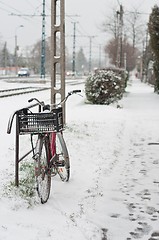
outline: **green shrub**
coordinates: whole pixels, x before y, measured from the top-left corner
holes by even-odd
[[[88,101],[94,104],[104,104],[108,105],[112,103],[121,99],[125,90],[126,84],[126,79],[124,74],[120,72],[116,72],[112,70],[99,70],[101,71],[96,71],[96,73],[88,77],[85,84],[85,89],[86,97]]]

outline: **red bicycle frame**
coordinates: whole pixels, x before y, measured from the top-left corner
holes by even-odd
[[[50,147],[51,151],[51,155],[54,156],[56,153],[56,133],[54,132],[52,133],[51,134]]]

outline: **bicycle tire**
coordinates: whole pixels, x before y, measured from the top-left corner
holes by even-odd
[[[42,204],[46,203],[49,198],[50,194],[51,184],[51,176],[49,166],[49,137],[47,136],[41,136],[43,135],[39,136],[37,144],[37,150],[36,152],[37,156],[35,170],[36,181],[37,187],[37,191]]]
[[[70,175],[70,163],[69,156],[65,141],[61,132],[57,132],[59,133],[56,133],[56,151],[57,159],[58,159],[56,164],[57,172],[63,182],[65,182],[69,181]]]

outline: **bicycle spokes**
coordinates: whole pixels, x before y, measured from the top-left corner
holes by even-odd
[[[41,137],[40,139],[39,137],[37,148],[38,146],[38,152],[37,156],[35,160],[35,174],[37,185],[37,191],[42,203],[48,202],[47,201],[48,199],[50,194],[51,182],[51,177],[49,165],[49,160],[48,143],[48,139],[46,138]]]

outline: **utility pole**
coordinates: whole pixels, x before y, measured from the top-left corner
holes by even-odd
[[[53,104],[57,103],[57,97],[60,96],[60,100],[58,99],[58,103],[61,100],[64,99],[65,95],[65,0],[51,0],[51,104]],[[64,124],[65,122],[65,106],[64,104],[63,108]],[[58,17],[57,12],[60,12],[60,18],[58,22],[57,23],[57,19]],[[57,46],[58,41],[60,41],[59,52],[58,49],[58,44]],[[59,70],[60,72],[58,75],[58,85],[57,82],[57,74]],[[57,4],[58,1],[58,6]]]
[[[124,53],[124,68],[126,72],[127,66],[127,53]]]
[[[123,7],[124,6],[120,5],[120,68],[124,67],[123,66]]]
[[[73,22],[73,46],[72,61],[72,71],[74,77],[76,73],[76,26],[77,22]]]
[[[4,47],[4,64],[5,72],[6,74],[7,61],[7,42],[5,42]]]
[[[123,7],[124,6],[120,5],[120,9],[121,10],[117,11],[117,15],[118,29],[118,36],[117,51],[117,67],[121,67],[119,68],[123,67],[123,41],[122,43],[123,39],[122,40],[123,36],[123,16],[124,10],[123,12]]]
[[[99,46],[99,65],[98,67],[100,70],[101,66],[101,43]]]
[[[96,36],[89,36],[90,45],[89,52],[89,73],[91,73],[92,69],[92,39]]]
[[[18,67],[18,53],[19,47],[17,41],[18,43],[17,38],[17,30],[22,27],[25,27],[22,25],[20,25],[16,27],[15,32],[15,72],[17,75]]]
[[[17,76],[17,64],[18,66],[17,61],[17,52],[18,48],[17,41],[17,35],[15,33],[15,72]]]
[[[42,35],[41,50],[41,78],[45,78],[45,15],[46,17],[45,12],[45,0],[43,0],[43,6],[42,21]]]

